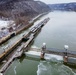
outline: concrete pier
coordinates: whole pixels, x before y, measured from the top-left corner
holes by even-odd
[[[46,47],[46,43],[43,43],[42,49],[41,52],[41,59],[44,59]]]

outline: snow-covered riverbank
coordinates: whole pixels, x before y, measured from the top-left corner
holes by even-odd
[[[0,29],[4,27],[7,27],[11,24],[15,22],[13,21],[8,21],[0,20]]]
[[[8,21],[0,20],[0,38],[1,38],[9,34],[9,32],[8,27],[10,27],[13,23],[14,25],[14,21],[10,21],[12,20]]]

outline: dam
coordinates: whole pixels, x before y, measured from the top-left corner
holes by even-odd
[[[36,47],[36,46],[41,48],[42,47],[42,43],[45,42],[48,50],[51,50],[51,53],[49,54],[51,57],[55,57],[53,60],[52,58],[50,62],[48,61],[45,62],[45,61],[38,63],[40,62],[37,62],[41,60],[36,60],[35,58],[35,60],[32,58],[24,57],[24,60],[23,58],[15,60],[9,68],[8,70],[7,68],[6,75],[11,74],[11,71],[13,75],[18,75],[22,73],[23,75],[27,74],[28,75],[32,75],[26,70],[29,69],[32,73],[33,74],[36,75],[36,74],[34,74],[36,70],[37,72],[37,74],[38,75],[40,73],[40,69],[41,71],[41,73],[45,73],[44,70],[46,70],[46,73],[48,69],[49,73],[50,73],[49,69],[48,68],[50,68],[51,71],[52,70],[51,74],[52,73],[54,74],[56,73],[57,75],[57,73],[61,75],[59,71],[58,72],[58,68],[61,72],[62,74],[64,71],[66,72],[63,74],[67,75],[66,73],[70,73],[68,75],[74,75],[72,68],[70,68],[67,66],[63,65],[63,64],[60,60],[59,63],[56,59],[55,61],[55,58],[59,58],[57,59],[59,60],[60,57],[55,56],[51,55],[53,53],[54,54],[56,49],[58,53],[58,50],[61,52],[64,51],[65,51],[63,46],[66,44],[67,44],[69,45],[69,46],[68,53],[71,49],[73,53],[73,49],[74,51],[75,49],[74,45],[73,45],[70,43],[72,45],[70,45],[66,42],[70,39],[70,38],[66,40],[62,39],[65,37],[60,38],[62,37],[59,36],[60,32],[59,33],[57,29],[56,33],[55,30],[56,29],[58,28],[54,26],[55,24],[53,23],[56,23],[51,21],[52,20],[54,20],[54,17],[59,17],[57,16],[59,13],[56,14],[55,12],[55,14],[53,13],[48,14],[51,15],[52,19],[51,17],[50,23],[48,21],[47,25],[45,25],[42,29],[42,31],[40,28],[40,32],[38,36],[37,37],[35,36],[36,38],[33,43],[34,43],[32,47]],[[59,27],[60,20],[60,18],[58,23],[58,18],[57,20],[59,31],[61,31],[65,30],[63,29],[60,30],[61,26],[61,24]],[[33,67],[33,66],[37,64],[34,63],[37,63],[38,65],[38,70],[36,69],[37,65],[34,70]],[[30,37],[31,36],[32,38],[32,35],[31,35],[26,39],[23,38],[24,41],[28,40]],[[37,52],[39,52],[42,50],[40,49],[39,48]],[[69,42],[72,40],[72,43],[74,39],[71,39]],[[25,71],[25,72],[22,70],[24,67]],[[47,56],[46,60],[47,58],[48,60],[48,55],[45,55],[46,56]],[[51,28],[55,28],[54,30]],[[33,33],[35,32],[31,32],[29,33]],[[66,34],[63,36],[66,36],[67,32]],[[47,35],[44,37],[42,36]],[[35,50],[38,48],[33,49]],[[65,14],[65,13],[66,12],[62,13]],[[55,39],[56,37],[57,39],[57,40]],[[27,50],[29,50],[28,47]],[[62,58],[60,59],[61,61],[62,59]],[[32,28],[31,31],[33,30]],[[63,35],[62,33],[61,36]],[[56,48],[51,48],[54,47]],[[32,50],[31,53],[32,55]],[[35,55],[37,54],[36,52]],[[59,53],[59,55],[60,54],[62,53]],[[50,39],[51,41],[49,41]],[[48,43],[50,42],[50,44]],[[71,47],[73,46],[73,48]],[[54,52],[52,52],[53,50]],[[47,63],[47,67],[46,65]],[[26,65],[30,65],[28,66]],[[27,69],[25,68],[27,67]],[[53,72],[54,69],[54,73]],[[48,73],[47,75],[49,75]],[[53,17],[52,16],[53,14]],[[65,27],[65,24],[64,25]],[[67,27],[66,28],[67,30]],[[61,42],[63,43],[60,43]],[[60,51],[61,50],[63,51]],[[49,67],[48,66],[49,64]],[[13,72],[14,71],[16,72]],[[51,68],[52,67],[52,69]]]
[[[2,60],[6,59],[7,56],[7,60],[8,60],[5,64],[1,69],[0,72],[2,73],[6,72],[5,71],[15,58],[16,58],[20,57],[23,53],[24,52],[23,49],[23,47],[26,51],[27,49],[32,42],[35,37],[37,34],[41,29],[49,20],[49,18],[47,18],[45,19],[37,25],[34,27],[26,34],[20,39],[17,41],[16,42],[15,44],[14,44],[6,50],[5,49],[5,53],[4,51],[0,56],[0,61],[4,61]],[[17,48],[17,46],[18,46],[18,47]]]

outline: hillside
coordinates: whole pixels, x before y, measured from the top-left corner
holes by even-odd
[[[0,0],[0,18],[4,19],[5,18],[12,19],[18,23],[20,22],[24,23],[34,17],[38,15],[39,14],[49,11],[49,7],[44,3],[39,1],[29,0]]]
[[[56,10],[69,11],[76,11],[76,3],[75,2],[73,3],[68,3],[56,4],[49,4],[49,6],[51,9],[52,10]]]

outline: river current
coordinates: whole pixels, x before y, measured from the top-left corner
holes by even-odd
[[[76,51],[76,36],[75,38],[76,34],[76,12],[59,12],[55,11],[57,12],[51,12],[48,14],[42,17],[35,22],[34,25],[38,24],[39,22],[47,17],[50,17],[50,21],[43,27],[41,31],[37,36],[35,39],[33,44],[32,47],[36,47],[40,48],[42,47],[42,43],[44,43],[45,42],[47,47],[50,48],[64,49],[64,45],[68,45],[69,47],[68,51],[69,50],[73,50]],[[35,59],[37,58],[28,57],[24,55],[21,59],[16,59],[8,69],[9,70],[7,70],[5,75],[76,75],[76,69],[74,68],[70,68],[69,66],[65,66],[62,61],[63,60],[57,60],[58,57],[53,57],[48,60],[44,61],[41,61],[39,58]]]

